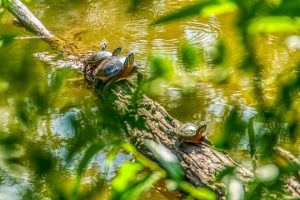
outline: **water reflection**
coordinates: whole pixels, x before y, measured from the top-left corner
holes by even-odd
[[[73,108],[64,114],[60,116],[56,117],[52,120],[52,128],[51,130],[52,134],[59,134],[61,137],[66,138],[70,138],[75,136],[75,129],[74,129],[72,121],[80,119],[79,118],[80,110],[76,108]]]
[[[203,56],[206,62],[210,61],[210,52],[213,45],[221,39],[229,44],[228,65],[234,68],[239,61],[240,49],[235,49],[234,42],[238,37],[234,32],[232,25],[232,16],[213,17],[206,19],[198,18],[190,20],[185,20],[163,26],[153,27],[148,25],[156,18],[171,10],[190,4],[193,0],[187,1],[155,0],[146,5],[140,6],[139,10],[128,12],[129,5],[126,1],[116,0],[100,1],[32,1],[30,6],[34,12],[49,29],[61,37],[72,40],[85,51],[99,49],[99,43],[104,37],[109,43],[109,50],[122,45],[122,53],[126,54],[130,51],[135,53],[138,62],[141,66],[143,74],[149,74],[149,56],[153,54],[169,58],[179,71],[178,75],[182,77],[186,76],[178,54],[178,47],[183,40],[187,40],[203,50]],[[62,163],[66,163],[67,169],[73,172],[90,140],[101,141],[108,141],[122,136],[121,128],[110,129],[111,121],[106,118],[105,110],[101,110],[101,102],[85,88],[79,88],[71,84],[59,99],[61,103],[48,112],[49,116],[41,119],[38,130],[33,130],[34,140],[39,139],[43,146],[51,149],[54,155],[58,157]],[[209,134],[213,135],[224,121],[230,110],[237,104],[240,108],[239,118],[247,122],[256,111],[252,106],[256,104],[251,95],[251,80],[245,79],[242,76],[232,80],[233,84],[229,86],[221,86],[212,84],[206,77],[212,69],[203,67],[190,75],[197,77],[193,83],[193,92],[185,93],[181,87],[167,85],[164,92],[153,98],[159,102],[176,118],[183,122],[191,122],[200,123],[204,121],[209,124]],[[48,77],[47,85],[51,84],[50,80],[54,70],[46,66],[41,66],[31,57],[31,53],[40,52],[50,48],[34,40],[25,40],[29,34],[17,28],[19,40],[14,42],[11,46],[1,49],[1,60],[8,65],[1,69],[1,76],[11,69],[13,74],[21,78],[25,76],[32,82],[40,84],[45,77],[39,73],[46,73]],[[263,63],[271,63],[271,68],[265,70],[267,75],[276,79],[279,70],[283,70],[285,65],[290,65],[297,60],[299,45],[291,46],[291,40],[296,40],[295,44],[299,44],[299,36],[290,38],[269,35],[262,38],[259,42],[263,44],[258,51]],[[115,176],[116,171],[121,164],[132,159],[131,155],[119,153],[112,165],[105,163],[107,153],[103,151],[95,156],[88,166],[88,175],[82,180],[86,183],[92,182],[96,175],[108,180]],[[13,107],[10,103],[15,98],[17,99],[31,87],[24,84],[24,79],[13,79],[5,77],[8,81],[10,93],[16,87],[16,94],[8,95],[1,102],[0,131],[9,131],[12,111],[9,107]],[[13,180],[1,171],[0,175],[1,179],[0,197],[17,197],[28,184],[25,180],[20,180],[18,184],[24,183],[23,188],[18,188]],[[158,186],[144,196],[149,199],[155,198],[172,199],[175,195],[171,193],[161,192],[167,190]],[[16,28],[9,25],[6,31],[1,29],[0,33],[7,31],[16,32]],[[23,66],[33,69],[28,73],[17,73],[22,69],[28,69]],[[2,22],[8,24],[11,17],[7,15]],[[248,149],[248,144],[243,142],[240,149]],[[28,54],[29,59],[23,57],[24,52]],[[67,157],[72,157],[72,162],[68,163]],[[239,158],[245,158],[245,153],[237,152],[243,154]],[[68,155],[73,151],[73,156]],[[259,125],[255,127],[265,128]],[[69,175],[66,171],[64,176]],[[26,174],[22,177],[26,179]]]

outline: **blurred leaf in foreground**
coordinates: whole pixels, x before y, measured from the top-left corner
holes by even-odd
[[[217,184],[217,185],[224,194],[226,194],[226,198],[229,199],[235,199],[240,200],[244,199],[245,193],[243,186],[243,185],[240,180],[237,179],[235,173],[236,175],[235,167],[226,167],[226,168],[221,171],[221,172],[217,174],[215,181],[220,183]]]
[[[208,55],[210,60],[212,60],[212,62],[214,65],[218,65],[222,64],[225,58],[226,54],[226,49],[224,43],[221,41],[218,42],[210,47],[211,50],[208,53],[210,54]]]
[[[237,10],[237,7],[233,2],[227,1],[220,2],[216,1],[206,0],[202,0],[204,1],[199,1],[193,5],[187,6],[173,12],[162,17],[161,17],[153,22],[154,25],[159,24],[165,23],[194,16],[198,15],[203,16],[209,16],[213,14],[218,15],[230,12]]]
[[[202,199],[209,200],[217,200],[218,198],[217,194],[209,189],[204,187],[196,187],[192,185],[191,184],[184,181],[180,181],[179,184],[179,188],[188,194],[192,197],[202,200]]]
[[[263,17],[259,17],[252,19],[248,28],[248,32],[251,34],[271,33],[278,32],[292,33],[296,33],[299,30],[300,26],[295,20],[286,16],[267,16]]]
[[[9,2],[8,0],[0,0],[0,7],[7,7]]]
[[[198,48],[197,48],[193,45],[186,41],[186,42],[183,43],[180,48],[180,53],[182,61],[184,65],[184,69],[187,71],[192,71],[196,69],[198,68],[196,67],[200,67],[200,53],[201,53]]]
[[[279,15],[283,16],[284,15],[292,17],[300,16],[299,7],[300,9],[300,0],[277,0],[280,1],[276,6],[276,9],[271,10],[270,14],[275,15]]]
[[[16,36],[17,35],[10,34],[12,35],[0,35],[0,48],[3,47],[3,46],[8,44],[12,42]]]
[[[175,180],[179,180],[183,179],[184,175],[184,172],[181,167],[178,159],[174,154],[163,146],[159,144],[152,141],[147,141],[146,144],[149,149],[154,155],[155,157],[160,163],[168,173],[168,174],[171,178]]]
[[[77,171],[77,176],[80,177],[81,177],[87,166],[89,162],[92,158],[96,154],[101,150],[103,149],[105,145],[102,143],[95,143],[97,144],[92,144],[86,151],[83,157],[78,166]]]
[[[155,95],[160,93],[161,92],[162,84],[166,83],[166,82],[171,80],[174,76],[174,67],[171,61],[171,60],[164,58],[156,56],[151,58],[150,72],[150,76],[148,80],[144,83],[143,88],[146,93]]]
[[[114,200],[125,200],[129,199],[133,200],[138,199],[141,195],[142,194],[150,189],[158,180],[162,178],[159,172],[147,173],[143,173],[144,169],[144,166],[137,162],[133,163],[129,162],[123,164],[119,170],[118,174],[115,178],[112,183],[113,191],[111,199]]]
[[[154,25],[157,24],[167,23],[168,22],[193,16],[198,15],[201,9],[210,4],[213,4],[209,1],[199,1],[199,2],[190,6],[185,7],[171,13],[160,18],[153,22]]]
[[[224,128],[223,132],[218,135],[217,140],[215,143],[216,146],[223,149],[229,149],[239,145],[239,142],[244,135],[245,135],[246,127],[247,124],[243,121],[240,115],[240,111],[239,107],[235,106],[235,107],[231,109],[224,123]]]
[[[230,77],[230,75],[229,68],[228,68],[225,66],[218,66],[213,69],[213,71],[212,82],[216,84],[226,84],[228,81]]]
[[[157,79],[159,78],[169,80],[167,79],[172,79],[172,78],[174,74],[174,68],[170,60],[160,57],[152,57],[151,60],[150,76],[150,80]]]
[[[226,175],[222,180],[225,184],[227,189],[226,198],[226,199],[243,200],[245,199],[245,193],[242,182],[239,180],[233,175]]]

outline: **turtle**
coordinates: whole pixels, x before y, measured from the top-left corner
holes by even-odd
[[[179,127],[174,130],[175,135],[184,142],[187,143],[198,144],[204,141],[208,141],[206,137],[206,133],[205,133],[207,126],[206,124],[201,124],[203,125],[198,126],[192,123],[186,123]]]
[[[108,51],[106,51],[108,44],[105,39],[103,39],[100,45],[100,51],[97,52],[87,57],[83,62],[83,74],[87,82],[88,81],[90,84],[92,81],[90,75],[91,75],[96,66],[97,66],[104,60],[109,57],[114,55],[118,55],[121,51],[121,47],[116,48],[112,53]]]
[[[98,65],[94,71],[94,86],[96,86],[99,80],[100,80],[107,83],[106,84],[102,90],[106,90],[114,83],[127,78],[135,73],[137,74],[138,78],[138,82],[139,84],[142,79],[143,75],[138,71],[138,65],[134,62],[135,58],[134,57],[134,53],[130,52],[126,57],[120,56],[114,54],[111,56],[107,58]]]

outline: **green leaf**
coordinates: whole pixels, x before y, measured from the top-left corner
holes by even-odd
[[[299,23],[289,17],[285,16],[267,16],[265,17],[258,17],[251,20],[250,24],[248,27],[248,32],[251,34],[272,33],[276,32],[291,33],[299,31],[300,27]]]
[[[103,143],[95,143],[97,144],[92,144],[86,151],[84,155],[77,168],[77,175],[76,180],[73,186],[71,194],[71,199],[77,199],[78,190],[80,185],[81,177],[90,161],[94,155],[104,148],[105,144]]]
[[[8,0],[0,0],[0,7],[7,7],[9,2]]]
[[[200,1],[192,5],[185,7],[182,8],[176,11],[162,17],[158,19],[151,24],[155,25],[165,23],[185,18],[199,15],[205,17],[213,15],[211,14],[218,15],[235,11],[237,10],[237,6],[233,2],[227,1],[220,2],[216,0],[207,0],[203,1]]]
[[[226,187],[227,188],[225,194],[226,192],[226,199],[238,199],[240,200],[245,199],[245,192],[243,186],[243,185],[239,179],[234,176],[236,175],[227,175],[223,178],[222,182],[225,183]]]
[[[96,153],[97,153],[105,147],[105,144],[103,143],[95,143],[97,144],[92,144],[86,151],[84,155],[77,168],[77,176],[80,177],[82,176],[82,174],[87,166],[89,162]]]
[[[208,5],[213,4],[214,1],[210,1],[206,0],[207,1],[200,1],[197,3],[190,6],[185,7],[178,10],[174,12],[164,16],[156,20],[151,24],[155,25],[165,23],[189,17],[197,15],[199,15],[201,9],[202,9]]]
[[[270,13],[270,14],[275,15],[284,15],[292,17],[300,16],[299,7],[300,9],[300,0],[284,0],[281,3],[281,0],[278,4],[277,2],[277,6],[279,4],[276,9],[273,9]]]
[[[114,200],[129,200],[127,199],[133,200],[138,199],[141,195],[142,194],[149,190],[161,177],[159,172],[155,172],[144,176],[136,174],[131,174],[130,178],[131,180],[125,183],[124,181],[124,185],[125,186],[121,191],[118,187],[117,190],[113,191],[113,193],[111,199]],[[130,163],[133,165],[128,166],[128,169],[126,170],[128,173],[128,170],[132,170],[132,166],[138,164],[136,163]],[[113,186],[113,189],[116,189],[116,187]],[[124,176],[128,177],[130,176],[126,175]],[[141,168],[136,167],[140,169]],[[115,178],[118,179],[118,177]],[[112,181],[115,182],[115,181],[116,180]]]
[[[149,141],[146,141],[146,145],[153,154],[155,157],[161,164],[168,173],[168,174],[171,178],[175,180],[179,180],[183,179],[184,175],[184,173],[181,167],[178,159],[173,153],[163,146],[155,142],[151,141],[147,140]]]
[[[72,77],[73,74],[74,76],[75,71],[73,69],[67,68],[63,68],[55,72],[55,73],[52,77],[51,88],[53,92],[60,92],[60,91],[66,83],[68,78]]]
[[[153,80],[158,78],[167,79],[165,80],[171,79],[174,75],[174,68],[172,64],[168,59],[160,57],[153,57],[151,60],[150,79]]]
[[[6,45],[7,45],[13,41],[16,36],[15,34],[8,34],[4,35],[0,35],[0,48]]]
[[[233,175],[235,171],[235,167],[229,166],[219,172],[216,176],[215,180],[216,182],[220,182],[226,175]]]
[[[224,122],[223,132],[217,135],[218,138],[214,144],[219,148],[225,149],[229,149],[235,147],[233,146],[237,146],[244,135],[246,130],[246,126],[247,126],[246,122],[242,120],[241,115],[241,110],[238,106],[234,106],[230,111]]]
[[[209,5],[205,6],[201,11],[200,15],[203,17],[208,17],[212,15],[220,15],[233,12],[238,10],[238,8],[236,4],[230,1],[226,2],[225,2]]]
[[[266,3],[272,8],[277,8],[281,5],[282,1],[283,0],[266,0]]]
[[[250,154],[252,162],[253,167],[255,170],[256,166],[256,140],[254,128],[254,117],[253,117],[249,120],[248,127],[248,134],[249,142]]]
[[[218,66],[213,69],[213,73],[214,72],[212,77],[212,81],[217,84],[225,84],[227,83],[230,76],[230,74],[229,70],[226,66],[222,65],[224,66],[220,65],[222,66]]]
[[[226,49],[224,44],[221,40],[220,42],[216,43],[213,48],[216,50],[210,52],[210,54],[209,54],[211,59],[212,59],[213,64],[218,65],[222,64],[222,63],[224,60],[226,56]]]
[[[164,170],[162,169],[154,163],[153,162],[153,161],[146,157],[138,151],[136,149],[134,145],[127,143],[123,143],[125,144],[122,144],[123,149],[127,152],[131,154],[142,164],[153,171],[161,171],[159,172],[163,175],[165,175]]]
[[[199,51],[196,47],[191,44],[187,42],[184,42],[180,49],[181,58],[183,63],[186,70],[189,71],[193,70],[197,68],[198,65],[199,67],[200,61]]]
[[[279,173],[280,173],[279,169],[276,165],[272,164],[265,164],[267,165],[260,166],[255,172],[255,177],[257,181],[265,183],[271,183],[271,185],[273,181],[273,184],[275,180],[279,177]]]
[[[197,188],[190,184],[186,182],[182,181],[179,184],[180,189],[181,189],[192,196],[198,199],[213,200],[219,199],[218,198],[218,197],[216,193],[215,193],[211,190],[207,188],[201,187],[202,188]]]
[[[142,165],[139,163],[125,162],[121,167],[118,172],[118,174],[115,178],[112,183],[113,190],[120,192],[125,191],[128,186],[129,183],[134,180],[138,173],[144,169],[143,165]]]

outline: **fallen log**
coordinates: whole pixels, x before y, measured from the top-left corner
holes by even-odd
[[[179,159],[189,181],[198,186],[207,186],[212,189],[216,190],[218,184],[213,183],[218,173],[228,167],[235,167],[239,178],[243,182],[249,182],[253,177],[252,173],[235,162],[226,154],[216,150],[211,146],[209,144],[203,143],[197,145],[185,144],[182,147],[178,145],[178,139],[173,130],[182,126],[182,123],[170,116],[167,112],[161,105],[147,97],[146,95],[142,95],[137,101],[131,101],[136,94],[136,86],[127,80],[114,86],[111,90],[109,95],[102,95],[103,98],[107,105],[113,108],[118,115],[132,144],[133,144],[145,155],[155,161],[155,158],[147,147],[146,142],[148,140],[154,141],[162,145],[173,152]]]
[[[217,175],[223,170],[228,167],[233,167],[236,169],[237,177],[244,183],[251,181],[254,177],[253,173],[244,168],[234,161],[226,154],[215,149],[211,146],[205,143],[197,145],[185,145],[181,147],[178,146],[177,138],[174,133],[174,128],[181,126],[181,122],[171,117],[161,105],[142,94],[136,98],[136,86],[129,81],[124,81],[114,85],[109,91],[109,95],[101,95],[101,89],[96,89],[100,96],[109,107],[111,107],[118,117],[131,143],[135,145],[138,150],[143,154],[155,161],[155,157],[148,148],[144,141],[150,140],[154,141],[164,146],[175,154],[179,158],[181,165],[185,171],[187,179],[193,184],[208,187],[219,192],[219,184],[214,181]],[[52,45],[57,42],[56,37],[51,34],[19,0],[9,0],[10,4],[7,9],[20,20],[20,22],[31,32],[43,38]],[[294,196],[300,196],[299,182],[293,178],[292,181],[286,181],[287,190]],[[79,63],[73,60],[67,64],[77,69]],[[55,62],[52,58],[44,60],[52,64],[65,65],[60,62]]]

